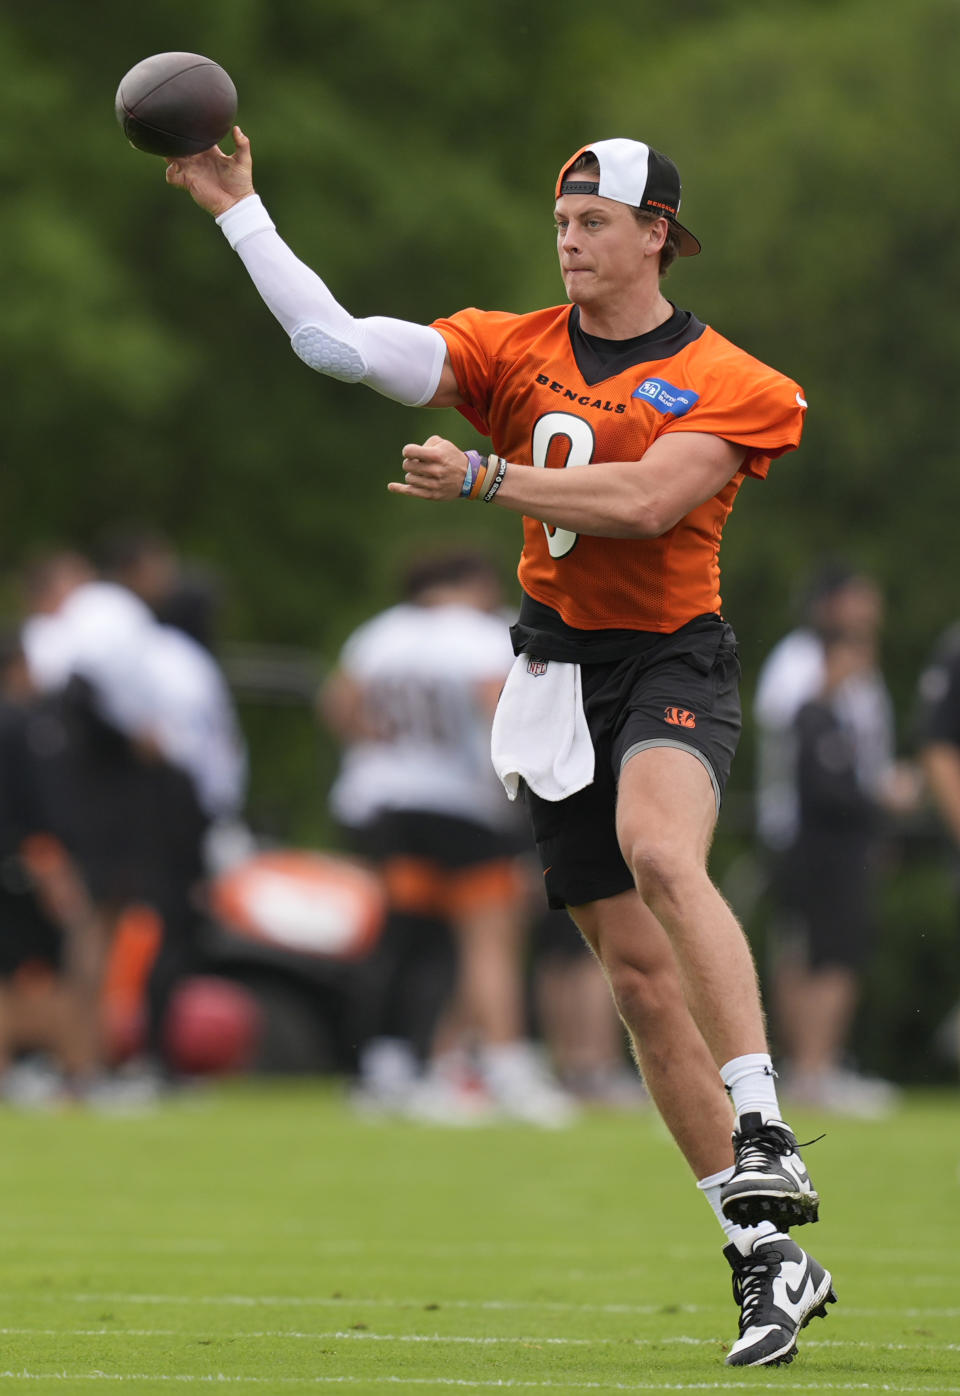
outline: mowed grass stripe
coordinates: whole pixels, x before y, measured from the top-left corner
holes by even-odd
[[[353,1254],[377,1258],[396,1252],[429,1259],[461,1260],[465,1257],[496,1259],[548,1259],[597,1260],[597,1247],[587,1242],[578,1245],[548,1241],[519,1244],[506,1240],[491,1242],[422,1243],[412,1239],[348,1239],[324,1241],[306,1238],[299,1249],[307,1256],[348,1256]],[[263,1243],[207,1238],[176,1238],[136,1235],[111,1236],[99,1228],[74,1232],[68,1237],[36,1236],[26,1223],[17,1224],[16,1219],[0,1218],[0,1242],[11,1242],[19,1236],[34,1252],[45,1247],[59,1253],[96,1245],[100,1255],[156,1252],[157,1256],[244,1254],[259,1252]],[[831,1247],[833,1263],[905,1264],[930,1266],[956,1263],[956,1248],[945,1241],[942,1247],[897,1249],[862,1247],[851,1250],[835,1246]],[[664,1251],[672,1261],[702,1260],[703,1247],[670,1245]],[[935,1282],[940,1276],[918,1275],[921,1282]]]
[[[223,1374],[197,1375],[186,1373],[117,1373],[101,1371],[69,1373],[65,1371],[37,1372],[23,1371],[0,1371],[0,1380],[161,1383],[246,1384],[293,1386],[360,1384],[367,1386],[395,1386],[399,1385],[467,1388],[646,1391],[783,1390],[783,1383],[778,1381],[737,1380],[704,1382],[570,1382],[522,1380],[482,1380],[452,1377],[423,1378],[386,1374],[370,1377],[346,1376],[282,1377],[233,1376]],[[819,1391],[882,1391],[910,1393],[945,1393],[954,1396],[960,1391],[960,1386],[883,1384],[863,1383],[805,1382],[794,1386],[792,1390]]]
[[[556,1135],[510,1128],[463,1134],[390,1125],[372,1131],[352,1118],[338,1099],[313,1088],[257,1085],[212,1094],[200,1109],[173,1106],[122,1124],[81,1114],[31,1119],[7,1113],[0,1180],[12,1225],[0,1228],[0,1275],[6,1388],[88,1389],[91,1381],[132,1382],[144,1396],[173,1382],[251,1384],[281,1390],[337,1385],[379,1393],[390,1386],[591,1390],[875,1390],[960,1393],[960,1272],[953,1274],[949,1218],[958,1215],[956,1097],[916,1098],[887,1126],[837,1122],[808,1160],[824,1200],[822,1223],[796,1234],[834,1271],[841,1303],[801,1335],[800,1361],[775,1373],[725,1370],[722,1359],[737,1329],[721,1235],[674,1151],[646,1118],[597,1116]],[[918,1140],[923,1140],[923,1188],[906,1186],[916,1169]],[[824,1121],[794,1121],[808,1138]]]
[[[403,1343],[429,1343],[461,1345],[495,1345],[512,1344],[530,1346],[548,1345],[582,1347],[619,1345],[643,1348],[672,1345],[715,1346],[719,1339],[679,1335],[649,1339],[638,1338],[588,1337],[535,1335],[495,1336],[432,1334],[388,1334],[365,1331],[335,1330],[313,1332],[293,1330],[230,1330],[217,1334],[218,1338],[225,1340],[250,1339]],[[205,1331],[198,1330],[188,1333],[181,1329],[110,1328],[82,1329],[14,1328],[0,1328],[0,1336],[62,1336],[98,1338],[107,1337],[119,1338],[134,1337],[160,1338],[181,1337],[188,1339],[206,1335]],[[841,1348],[891,1351],[960,1352],[959,1343],[873,1343],[860,1340],[824,1340],[804,1337],[804,1348]]]
[[[205,1295],[195,1296],[108,1292],[73,1294],[40,1294],[33,1297],[33,1303],[124,1304],[148,1306],[191,1306],[198,1304],[212,1307],[269,1308],[374,1308],[434,1310],[439,1309],[485,1312],[512,1312],[541,1311],[568,1314],[601,1314],[646,1317],[669,1314],[705,1314],[729,1311],[729,1303],[679,1304],[598,1304],[550,1301],[464,1300],[445,1298],[440,1304],[417,1297],[238,1295]],[[919,1307],[894,1304],[889,1307],[858,1307],[845,1305],[830,1314],[852,1317],[960,1318],[960,1307]],[[12,1293],[0,1296],[0,1302],[9,1302],[24,1296]]]

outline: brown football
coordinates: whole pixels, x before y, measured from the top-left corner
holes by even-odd
[[[147,153],[171,157],[196,154],[216,144],[228,134],[235,121],[237,106],[236,88],[226,71],[214,61],[201,55],[187,52],[166,52],[148,57],[129,70],[120,82],[115,99],[115,115],[132,146]]]

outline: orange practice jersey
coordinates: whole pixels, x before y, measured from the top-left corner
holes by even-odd
[[[444,336],[464,402],[460,410],[493,444],[493,449],[512,463],[549,468],[570,468],[591,462],[636,462],[659,436],[669,432],[708,432],[745,447],[748,453],[738,474],[715,496],[691,512],[664,535],[650,539],[619,539],[581,535],[524,517],[524,545],[518,576],[527,594],[557,611],[566,623],[581,630],[626,629],[670,633],[696,615],[720,611],[718,552],[722,529],[745,475],[763,478],[773,458],[799,445],[805,404],[799,386],[698,322],[676,353],[669,344],[651,344],[651,352],[667,354],[614,373],[591,386],[581,374],[570,338],[569,305],[520,315],[469,309],[434,324]]]

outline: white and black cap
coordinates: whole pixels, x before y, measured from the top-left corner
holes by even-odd
[[[699,240],[678,221],[681,196],[681,183],[677,167],[668,157],[641,142],[624,138],[615,138],[590,143],[582,147],[566,162],[557,179],[556,197],[566,194],[596,194],[667,218],[680,235],[679,256],[695,256],[702,250]],[[592,153],[600,167],[599,184],[593,179],[567,178],[567,170],[584,153]]]

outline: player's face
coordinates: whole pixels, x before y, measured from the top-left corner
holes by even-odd
[[[592,195],[562,195],[555,206],[558,252],[561,270],[568,298],[576,304],[589,305],[615,297],[634,285],[648,266],[658,272],[660,251],[665,235],[665,219],[646,224],[639,222],[630,207],[616,201]]]

